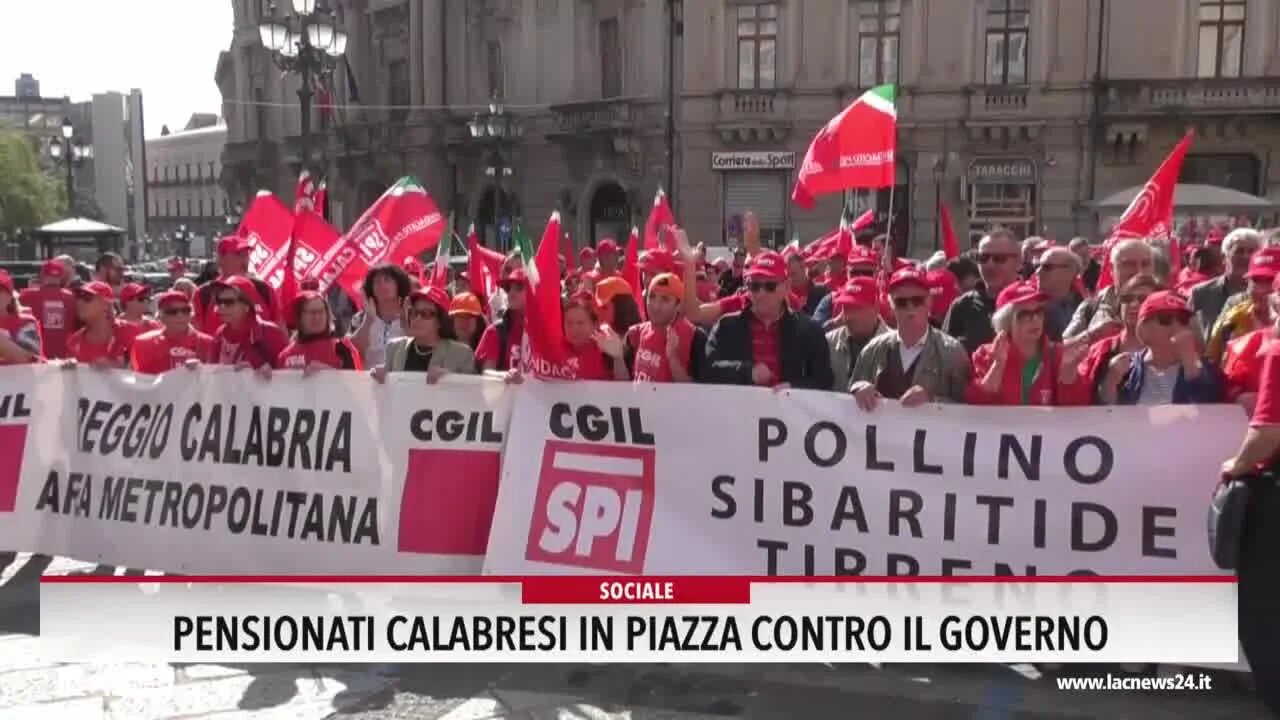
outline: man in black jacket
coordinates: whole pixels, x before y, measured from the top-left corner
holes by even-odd
[[[762,386],[783,389],[788,387],[829,390],[833,382],[828,347],[820,325],[805,315],[793,312],[787,306],[789,287],[785,260],[776,251],[765,251],[755,256],[747,265],[743,276],[750,294],[750,304],[746,310],[721,317],[712,329],[706,343],[706,358],[701,379],[707,383]]]

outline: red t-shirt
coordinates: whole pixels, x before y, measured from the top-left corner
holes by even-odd
[[[75,295],[70,290],[55,286],[40,286],[42,287],[24,289],[20,294],[20,302],[27,307],[40,325],[43,342],[43,355],[48,358],[61,358],[68,357],[67,340],[77,328],[76,303]]]
[[[132,345],[139,333],[137,326],[118,319],[114,321],[111,337],[103,343],[88,338],[88,328],[82,328],[70,336],[67,341],[68,356],[80,363],[92,363],[104,358],[114,365],[121,367],[127,366]]]
[[[134,371],[147,374],[159,374],[181,366],[191,359],[209,363],[214,353],[214,341],[212,337],[193,329],[181,336],[168,336],[163,329],[143,333],[134,340],[131,355],[131,366]]]
[[[745,292],[740,292],[715,300],[716,304],[720,311],[721,315],[726,315],[731,313],[744,311],[749,305],[749,295]]]
[[[751,337],[753,364],[762,363],[771,371],[771,378],[767,386],[774,386],[781,382],[781,363],[779,329],[777,323],[767,326],[753,314],[748,319]]]
[[[125,322],[129,323],[138,329],[139,334],[163,328],[162,324],[158,321],[152,318],[144,316],[144,317],[136,321],[129,320],[125,318],[120,318]]]
[[[280,354],[276,361],[275,366],[282,369],[302,369],[313,363],[319,363],[334,369],[364,370],[363,364],[355,347],[348,338],[322,337],[301,342],[295,341],[289,344]]]
[[[634,382],[656,382],[661,383],[672,382],[673,378],[666,350],[667,344],[667,327],[654,327],[653,322],[644,322],[630,327],[625,338],[627,345],[635,350],[635,357],[633,365]],[[678,318],[673,326],[679,337],[681,359],[688,368],[695,329],[691,322]]]
[[[246,362],[256,369],[266,365],[274,366],[276,360],[289,343],[286,333],[279,325],[254,318],[246,327],[236,330],[224,325],[214,334],[215,350],[212,362],[219,364],[231,365]]]
[[[42,356],[42,342],[39,324],[35,318],[26,314],[0,316],[0,332],[14,341],[19,347],[38,356]],[[14,363],[4,358],[0,358],[0,365]]]
[[[498,348],[499,336],[496,324],[488,326],[483,332],[475,352],[475,357],[478,365],[482,366],[489,361],[494,362],[496,367],[501,365],[500,359],[505,356],[508,360],[506,367],[510,369],[518,368],[520,361],[520,347],[522,342],[524,330],[523,314],[509,314],[507,320],[509,331],[505,348]]]
[[[614,380],[613,372],[606,364],[604,354],[594,342],[579,346],[569,346],[569,366],[575,368],[574,380]]]
[[[1264,358],[1258,392],[1258,398],[1250,424],[1253,427],[1280,425],[1280,343],[1273,343],[1267,350]]]

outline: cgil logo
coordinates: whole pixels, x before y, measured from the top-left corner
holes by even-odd
[[[643,574],[653,512],[655,452],[652,448],[601,445],[549,439],[545,446],[526,551],[526,560],[555,565],[582,567],[606,572]]]

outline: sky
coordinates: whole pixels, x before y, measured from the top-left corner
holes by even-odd
[[[221,113],[221,97],[213,78],[219,52],[230,46],[233,25],[231,0],[45,0],[39,2],[4,0],[4,31],[0,50],[0,95],[13,95],[13,82],[22,72],[33,74],[40,82],[41,95],[53,97],[69,96],[74,101],[87,101],[93,93],[113,90],[127,93],[132,87],[142,90],[146,138],[157,137],[163,124],[175,131],[184,127],[192,112]]]

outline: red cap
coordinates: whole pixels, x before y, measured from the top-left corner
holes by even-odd
[[[150,296],[151,292],[150,288],[142,283],[127,283],[121,290],[120,295],[121,302],[129,302],[135,300],[145,299]]]
[[[0,269],[0,289],[8,290],[11,294],[15,292],[15,287],[14,282],[11,276],[7,271]]]
[[[157,307],[160,309],[173,306],[190,306],[190,300],[186,294],[180,291],[174,290],[169,290],[158,295],[156,299]]]
[[[839,290],[833,298],[833,305],[838,309],[849,307],[859,307],[874,306],[878,304],[879,286],[874,278],[862,276],[852,278]]]
[[[772,250],[766,250],[749,259],[744,271],[744,278],[748,280],[759,279],[769,281],[784,281],[787,277],[787,263],[780,253]]]
[[[1206,236],[1205,243],[1208,245],[1221,245],[1225,237],[1225,233],[1221,228],[1215,227],[1208,232]]]
[[[611,238],[605,238],[597,242],[596,249],[596,254],[614,253],[615,254],[619,252],[619,247],[617,241]]]
[[[222,277],[214,281],[215,286],[222,286],[230,288],[236,291],[246,298],[251,306],[257,307],[263,304],[263,301],[259,294],[256,286],[250,278],[237,275],[238,276]]]
[[[44,262],[41,267],[40,274],[43,277],[59,280],[63,279],[67,273],[65,265],[61,262],[55,259],[51,259]]]
[[[507,289],[510,285],[515,284],[527,285],[527,274],[523,268],[517,267],[508,272],[500,281],[499,285],[503,290]]]
[[[451,299],[447,291],[440,287],[436,286],[426,286],[412,292],[409,296],[410,303],[420,300],[426,300],[438,306],[442,311],[447,313],[451,306]]]
[[[174,271],[174,270],[185,271],[186,265],[182,258],[174,257],[169,260],[168,265],[169,270]]]
[[[1138,319],[1141,321],[1161,312],[1176,312],[1188,316],[1192,314],[1186,298],[1175,292],[1166,290],[1154,292],[1145,299],[1138,312]]]
[[[591,247],[583,247],[579,252],[579,257],[582,262],[585,263],[592,260],[596,257],[596,251]]]
[[[115,296],[113,289],[107,283],[100,281],[92,281],[77,288],[77,293],[107,300],[113,300]]]
[[[1265,247],[1256,251],[1252,256],[1245,277],[1249,279],[1271,282],[1280,271],[1280,248],[1274,247]]]
[[[640,259],[639,266],[642,271],[655,274],[664,273],[682,274],[682,267],[675,253],[664,248],[656,248],[646,252],[644,256]]]
[[[959,285],[957,279],[950,271],[942,268],[925,272],[929,284],[930,294],[932,298],[931,307],[931,315],[942,317],[949,309],[951,305],[959,294]]]
[[[890,277],[888,283],[888,290],[892,291],[902,286],[914,284],[926,290],[930,290],[931,287],[926,274],[914,268],[906,268],[895,271]]]
[[[247,238],[236,235],[222,237],[218,242],[217,247],[217,254],[222,255],[233,254],[250,251],[251,243]]]
[[[997,309],[1011,305],[1016,305],[1032,303],[1045,303],[1048,298],[1039,288],[1036,284],[1029,282],[1016,282],[1005,288],[999,293],[996,304]]]
[[[878,258],[875,250],[869,247],[860,245],[854,245],[847,257],[847,265],[850,267],[857,267],[874,266],[878,265]]]

